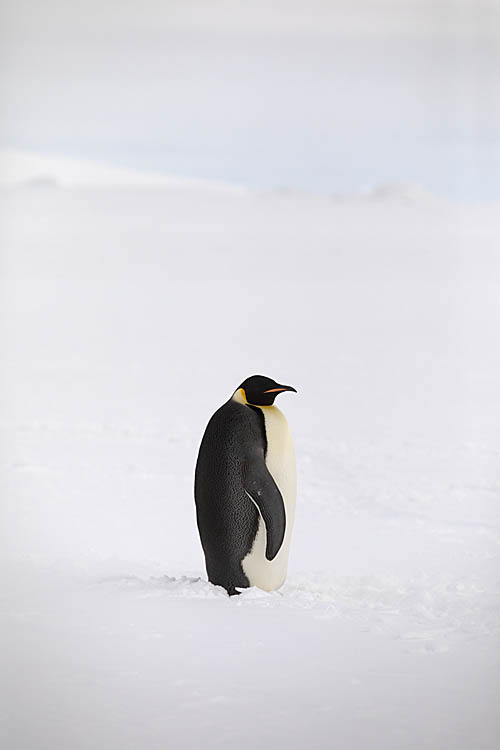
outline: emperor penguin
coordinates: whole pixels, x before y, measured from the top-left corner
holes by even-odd
[[[205,558],[209,582],[225,588],[230,595],[239,594],[238,589],[253,586],[269,591],[279,588],[286,580],[291,533],[294,521],[296,496],[296,468],[293,442],[285,415],[273,404],[277,395],[286,391],[296,392],[295,388],[280,384],[266,376],[254,375],[243,381],[228,401],[217,410],[208,423],[200,446],[195,473],[195,497],[198,527]]]

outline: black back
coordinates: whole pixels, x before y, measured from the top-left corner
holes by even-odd
[[[205,556],[208,578],[212,583],[223,586],[231,594],[237,593],[236,588],[249,587],[249,582],[240,563],[251,549],[258,529],[259,510],[266,525],[267,537],[266,558],[273,559],[281,546],[285,530],[285,512],[282,496],[265,464],[266,438],[263,413],[260,409],[231,400],[215,412],[208,424],[200,446],[195,475],[195,496],[198,528]]]

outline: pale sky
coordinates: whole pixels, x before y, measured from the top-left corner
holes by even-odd
[[[106,161],[151,170],[227,180],[262,187],[288,186],[332,193],[356,191],[384,182],[417,182],[438,193],[465,200],[500,199],[500,2],[400,0],[352,0],[348,2],[256,1],[252,2],[174,1],[94,2],[4,0],[0,12],[1,71],[0,76],[0,145]]]

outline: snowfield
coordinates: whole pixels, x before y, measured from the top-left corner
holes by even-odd
[[[410,186],[383,186],[361,196],[326,197],[286,191],[256,192],[148,176],[89,165],[83,183],[74,164],[11,153],[1,192],[0,453],[3,682],[0,728],[2,746],[11,750],[91,750],[278,747],[353,750],[494,750],[499,737],[500,595],[500,261],[500,206],[456,206]],[[246,376],[263,373],[298,388],[279,400],[295,439],[299,477],[297,511],[287,584],[277,593],[250,589],[234,599],[207,582],[196,528],[192,484],[198,445],[209,417]]]

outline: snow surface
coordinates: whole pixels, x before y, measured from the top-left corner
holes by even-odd
[[[105,189],[94,169],[95,187],[61,190],[4,189],[0,194],[2,258],[0,345],[2,549],[2,746],[10,749],[251,748],[264,743],[280,748],[491,749],[497,746],[500,643],[500,425],[499,262],[500,212],[497,206],[458,206],[431,199],[414,189],[383,188],[361,198],[337,199],[292,193],[219,192],[200,185],[188,189]],[[249,590],[234,599],[206,582],[191,490],[197,450],[207,420],[241,380],[255,372],[293,384],[299,393],[280,397],[295,439],[299,474],[298,505],[287,584],[277,593]],[[48,162],[47,174],[59,178],[68,168]]]
[[[0,188],[24,187],[107,188],[156,188],[169,189],[196,188],[236,191],[240,188],[220,182],[150,173],[127,168],[62,157],[55,157],[27,152],[16,149],[0,149]]]

